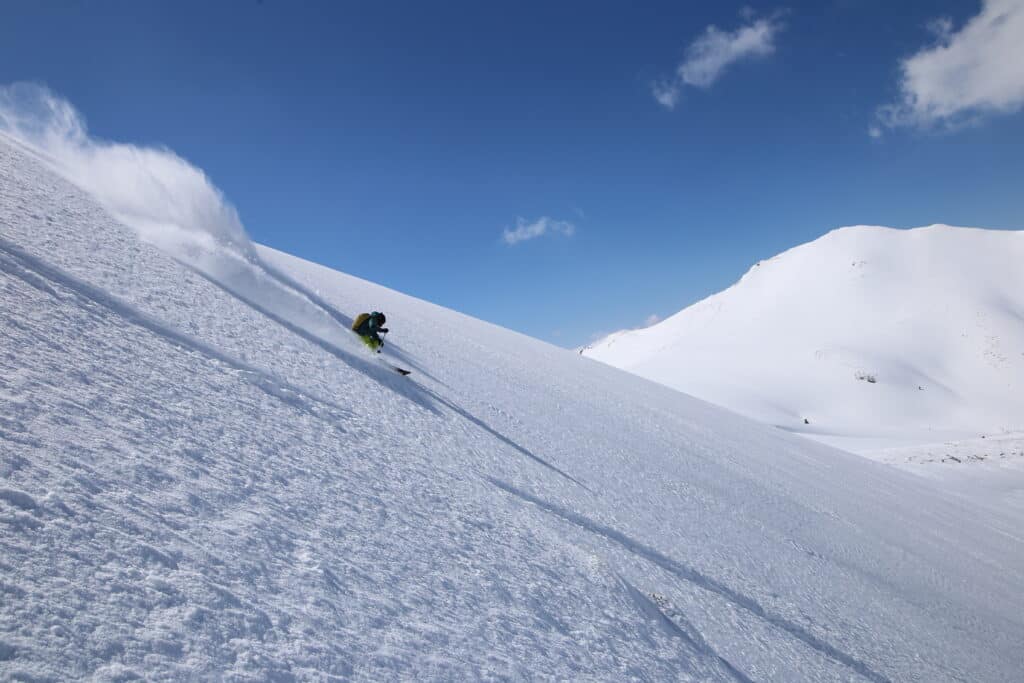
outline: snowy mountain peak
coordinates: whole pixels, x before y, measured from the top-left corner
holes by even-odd
[[[766,422],[849,447],[864,448],[1018,430],[1024,427],[1024,273],[1024,232],[962,228],[939,224],[907,230],[865,225],[841,228],[754,265],[736,284],[648,328],[615,334],[583,350],[584,354]]]

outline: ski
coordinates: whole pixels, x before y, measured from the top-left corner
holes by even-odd
[[[363,339],[364,344],[376,352],[376,354],[381,354],[384,345],[383,336],[387,334],[387,329],[381,329],[378,335],[377,340],[378,344],[374,347],[369,342],[369,337],[364,337],[357,332],[358,324],[371,314],[364,314],[357,317],[352,327],[352,331]],[[411,371],[391,364],[382,359],[378,358],[382,364],[403,376],[411,375]],[[381,320],[385,320],[383,314],[373,313],[373,317],[379,315]]]

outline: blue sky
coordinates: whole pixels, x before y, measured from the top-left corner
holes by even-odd
[[[75,104],[99,138],[167,146],[206,171],[234,204],[254,240],[564,346],[580,345],[595,335],[665,316],[733,283],[751,264],[842,225],[864,223],[909,227],[937,222],[1021,230],[1024,177],[1024,56],[1019,51],[1021,0],[894,2],[848,0],[780,3],[476,2],[51,2],[6,1],[0,23],[0,82],[40,81]]]

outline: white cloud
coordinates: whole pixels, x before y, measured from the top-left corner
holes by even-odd
[[[541,237],[548,234],[559,234],[570,238],[575,232],[575,225],[567,221],[561,221],[545,216],[529,223],[521,217],[517,219],[515,228],[506,228],[503,232],[503,241],[509,245],[514,245],[524,241]]]
[[[931,127],[937,125],[955,126],[990,113],[1011,113],[1024,108],[1024,0],[984,0],[981,11],[955,33],[949,19],[936,19],[928,25],[937,38],[938,43],[919,52],[901,62],[900,96],[896,102],[878,109],[879,120],[888,127],[907,126]]]
[[[704,35],[697,39],[687,50],[687,59],[677,68],[681,82],[698,87],[708,87],[718,79],[727,67],[745,58],[770,55],[774,50],[774,37],[782,26],[776,20],[762,18],[733,32],[722,31],[714,26],[708,26]]]
[[[943,41],[947,40],[951,37],[953,30],[953,21],[948,17],[938,17],[930,21],[926,24],[926,28],[929,32],[933,33],[936,38]]]
[[[675,109],[681,95],[681,86],[673,80],[671,81],[658,81],[651,84],[652,94],[657,102],[669,110]]]
[[[742,15],[748,23],[733,31],[724,31],[711,24],[687,49],[685,59],[676,69],[676,75],[671,79],[654,82],[651,86],[652,94],[658,103],[669,109],[674,109],[680,98],[684,85],[708,89],[732,65],[741,60],[771,55],[775,49],[775,38],[783,26],[777,14],[767,18],[755,19],[747,9]]]
[[[655,325],[661,321],[661,317],[656,314],[651,314],[645,319],[644,323],[644,327],[649,327]]]

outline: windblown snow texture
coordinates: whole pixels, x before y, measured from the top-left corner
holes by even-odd
[[[0,138],[0,678],[15,680],[121,679],[338,680],[529,678],[571,680],[791,681],[1018,680],[1024,675],[1024,543],[1010,521],[903,472],[799,439],[577,355],[263,247],[233,269],[204,270],[166,256],[27,150]],[[351,315],[369,307],[387,311],[392,332],[385,355],[415,373],[404,379],[369,357],[346,327]]]

